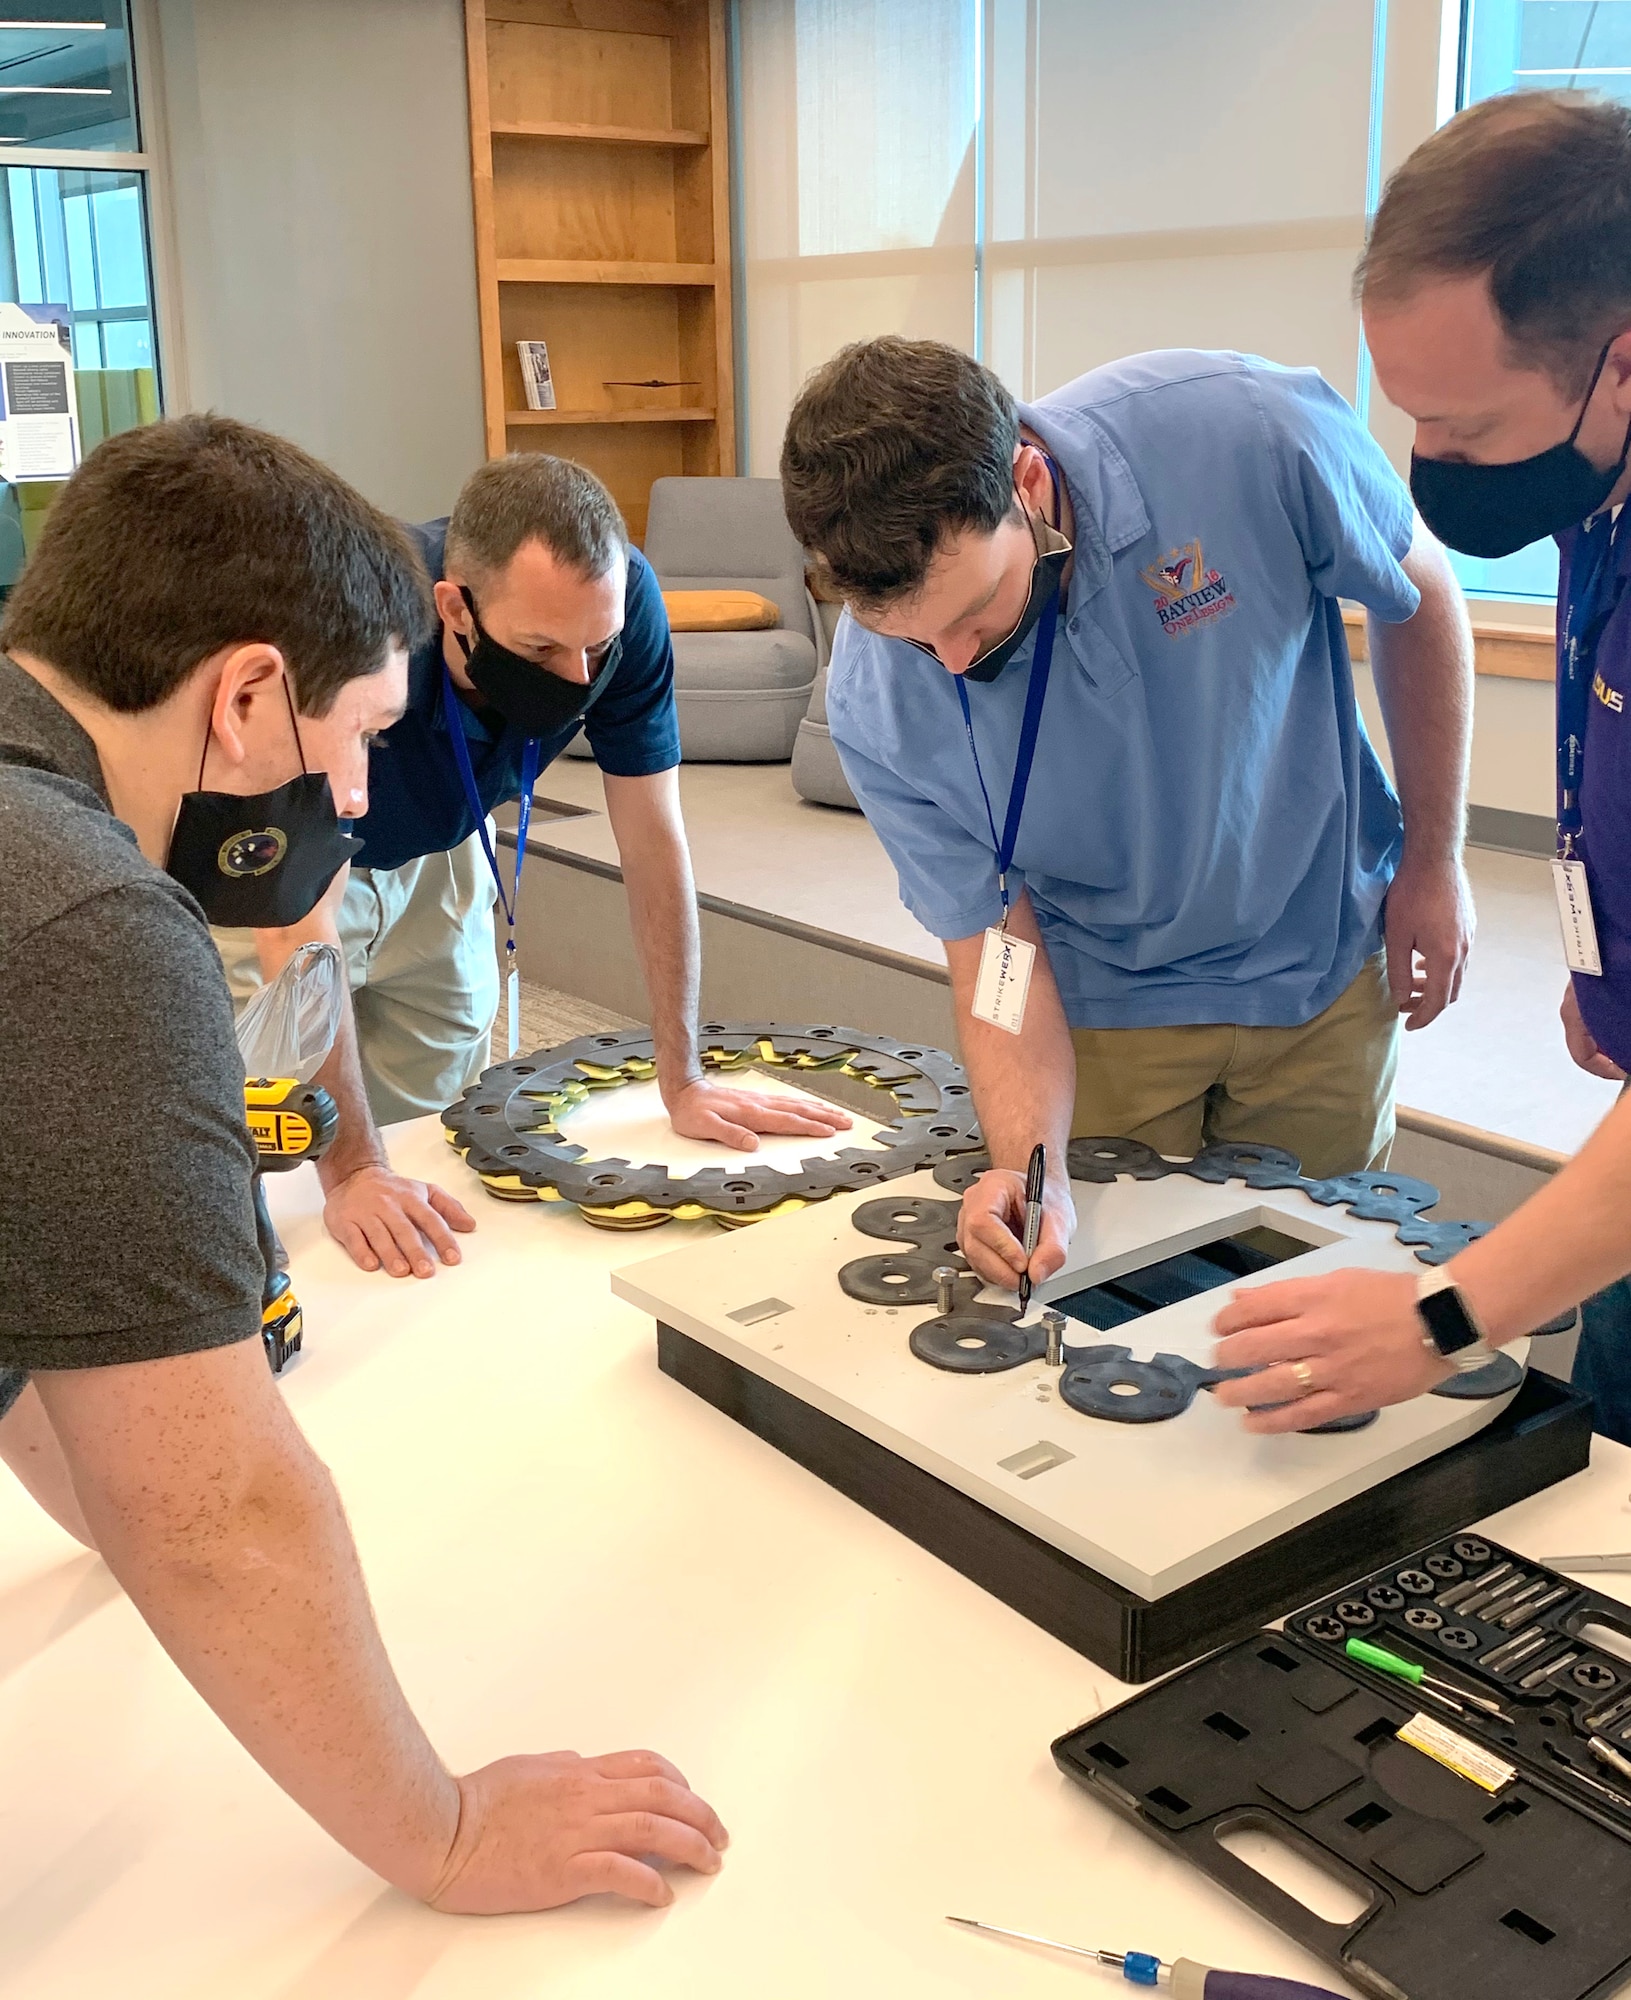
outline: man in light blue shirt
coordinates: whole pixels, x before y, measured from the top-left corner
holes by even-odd
[[[1315,374],[1232,354],[1163,351],[1104,366],[1025,409],[960,350],[888,337],[846,349],[809,380],[791,414],[781,465],[789,520],[846,599],[827,685],[828,721],[851,787],[895,861],[906,906],[945,943],[962,1043],[994,1164],[965,1200],[964,1251],[989,1280],[1011,1284],[1028,1263],[1018,1238],[1026,1158],[1040,1140],[1052,1162],[1044,1237],[1027,1269],[1035,1282],[1057,1269],[1073,1223],[1062,1164],[1071,1132],[1126,1136],[1182,1156],[1220,1138],[1283,1144],[1319,1175],[1383,1161],[1392,1138],[1398,1016],[1423,1027],[1456,995],[1472,929],[1460,856],[1470,718],[1471,638],[1460,593],[1436,544],[1417,527],[1407,491],[1347,405]],[[1006,881],[1008,934],[1038,947],[1021,1018],[1000,1024],[980,974],[1006,910],[998,861],[1010,823],[1028,702],[1041,708]],[[1370,612],[1371,657],[1404,800],[1402,811],[1359,721],[1338,598]]]

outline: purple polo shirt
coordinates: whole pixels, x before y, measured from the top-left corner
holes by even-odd
[[[1583,830],[1579,845],[1584,858],[1603,971],[1601,976],[1575,974],[1573,984],[1582,1020],[1599,1048],[1621,1067],[1631,1071],[1631,714],[1631,533],[1618,533],[1610,560],[1615,575],[1608,588],[1623,584],[1616,607],[1597,643],[1588,704],[1581,796]],[[1581,529],[1575,528],[1558,537],[1561,556],[1558,627],[1560,660]]]

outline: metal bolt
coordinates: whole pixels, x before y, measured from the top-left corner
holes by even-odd
[[[1045,1364],[1050,1367],[1063,1366],[1063,1341],[1067,1323],[1066,1315],[1054,1309],[1045,1309],[1042,1315],[1042,1322],[1046,1336]]]
[[[940,1315],[947,1316],[953,1311],[955,1302],[955,1285],[958,1273],[954,1266],[942,1265],[935,1268],[932,1275],[937,1289],[937,1308]]]

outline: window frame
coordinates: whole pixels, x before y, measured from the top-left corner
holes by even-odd
[[[167,414],[190,406],[185,381],[185,352],[175,305],[176,243],[163,136],[166,129],[159,47],[157,0],[128,0],[134,110],[140,150],[128,151],[0,145],[0,167],[133,172],[141,176],[151,295],[151,311],[160,411]]]

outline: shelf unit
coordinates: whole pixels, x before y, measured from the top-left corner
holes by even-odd
[[[637,542],[643,538],[651,482],[666,475],[735,472],[724,0],[465,0],[473,188],[487,452],[541,449],[581,461],[609,485]],[[515,344],[519,339],[544,339],[560,408],[526,410]],[[641,403],[613,385],[651,378],[678,385]]]

